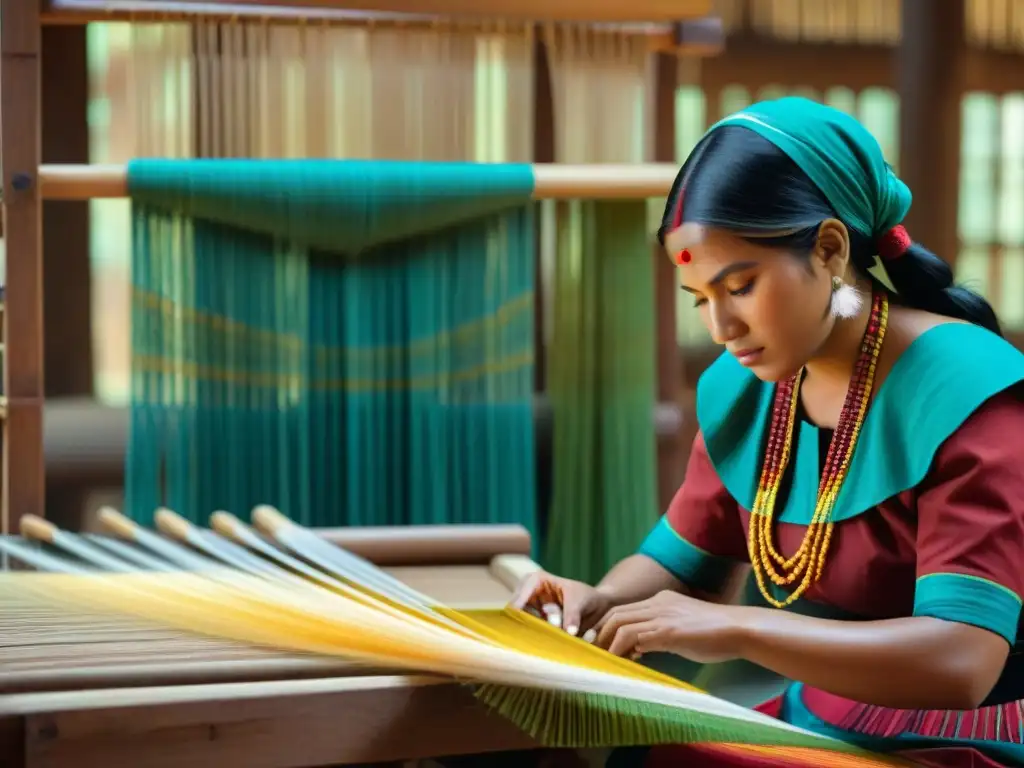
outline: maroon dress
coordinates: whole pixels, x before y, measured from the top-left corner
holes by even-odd
[[[923,480],[836,524],[823,577],[790,609],[828,619],[863,621],[925,615],[982,627],[1005,638],[1012,650],[1001,679],[983,706],[971,711],[899,710],[852,701],[793,681],[783,695],[758,707],[799,726],[861,744],[874,751],[898,752],[935,766],[1024,766],[1024,648],[1017,642],[1024,582],[1024,406],[1018,386],[1005,388],[976,408],[937,448]],[[701,433],[695,441],[684,482],[669,509],[640,549],[695,590],[719,590],[738,565],[749,564],[747,537],[750,514],[723,483]],[[776,761],[725,753],[714,745],[652,747],[645,760],[648,767],[781,765]],[[807,526],[781,518],[775,533],[780,552],[791,555],[803,541]],[[831,436],[826,430],[809,430],[802,424],[797,439],[818,441],[812,449],[819,457]]]

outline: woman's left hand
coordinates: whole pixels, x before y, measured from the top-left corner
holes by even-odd
[[[598,633],[595,643],[616,655],[636,658],[644,654],[656,652],[674,653],[699,663],[716,663],[739,658],[741,607],[711,603],[670,591],[664,591],[649,599],[611,609],[596,626]]]

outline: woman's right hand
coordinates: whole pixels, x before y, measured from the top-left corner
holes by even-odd
[[[556,576],[540,571],[525,578],[518,587],[510,603],[514,608],[533,613],[564,629],[571,635],[582,634],[583,639],[592,642],[596,636],[593,626],[614,606],[611,598],[596,588],[581,582]]]

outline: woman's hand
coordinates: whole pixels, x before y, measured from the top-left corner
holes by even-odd
[[[524,579],[517,589],[510,603],[515,608],[532,612],[539,616],[544,616],[550,622],[565,629],[571,635],[582,634],[584,640],[593,641],[596,635],[593,627],[609,610],[613,604],[611,598],[596,588],[581,582],[555,576],[542,572],[537,572]]]
[[[740,656],[740,637],[742,609],[735,606],[710,603],[670,591],[664,591],[647,600],[612,608],[598,624],[596,643],[616,655],[635,658],[647,653],[670,652],[700,663],[716,663],[731,660]]]

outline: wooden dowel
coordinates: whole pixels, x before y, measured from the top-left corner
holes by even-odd
[[[610,164],[576,165],[554,163],[534,165],[535,186],[534,199],[638,199],[667,196],[679,169],[677,165],[669,163],[649,164]]]
[[[51,0],[45,16],[51,23],[70,20],[79,13],[86,21],[105,20],[137,20],[141,17],[198,16],[224,15],[231,8],[235,16],[247,15],[269,18],[339,19],[342,15],[372,14],[413,17],[434,16],[459,17],[466,20],[500,19],[527,22],[563,21],[584,22],[674,22],[706,16],[711,13],[711,0],[581,0],[491,0],[484,2],[477,0],[302,0],[293,4],[282,0],[238,0],[225,4],[199,0]]]
[[[127,196],[126,169],[121,165],[94,165],[45,165],[40,168],[39,179],[43,199],[56,200],[82,200],[106,198],[122,198]]]
[[[445,564],[489,564],[494,557],[501,555],[530,555],[531,541],[529,532],[521,526],[510,524],[461,525],[437,525],[319,528],[313,529],[318,535],[330,542],[381,566]]]
[[[534,165],[535,185],[534,199],[638,199],[667,196],[679,168],[675,165],[668,163],[653,164],[614,164],[592,165],[542,164]],[[126,170],[124,165],[45,165],[40,168],[41,197],[51,200],[81,200],[105,198],[122,198],[128,196]]]

